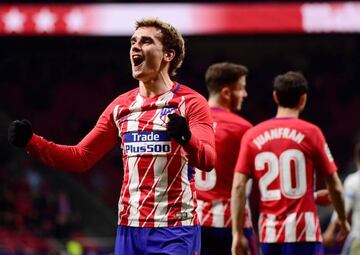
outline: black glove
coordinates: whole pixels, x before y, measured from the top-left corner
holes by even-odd
[[[186,118],[182,117],[175,113],[173,113],[168,115],[169,121],[167,127],[168,134],[169,134],[171,138],[175,139],[179,144],[184,145],[188,143],[191,137],[191,134]]]
[[[21,120],[16,120],[11,123],[8,128],[8,141],[13,145],[21,148],[26,146],[30,140],[33,134],[31,122],[25,119]]]

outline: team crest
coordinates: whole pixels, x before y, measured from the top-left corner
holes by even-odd
[[[169,108],[165,107],[167,108],[163,108],[160,114],[160,118],[163,122],[163,123],[167,124],[168,123],[168,119],[167,115],[175,112],[176,108]]]

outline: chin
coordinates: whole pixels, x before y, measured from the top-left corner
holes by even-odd
[[[141,79],[142,75],[142,74],[143,73],[134,71],[133,70],[132,75],[134,79],[139,79],[137,80]]]

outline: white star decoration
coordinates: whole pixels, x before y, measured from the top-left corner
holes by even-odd
[[[53,13],[47,8],[43,8],[35,15],[34,16],[34,20],[37,32],[52,32],[55,28],[55,23],[57,19],[56,15]]]
[[[65,16],[65,21],[69,32],[79,32],[83,28],[85,21],[84,15],[77,9],[73,9],[70,13]]]
[[[9,10],[9,12],[4,15],[3,20],[5,26],[4,27],[5,31],[10,32],[22,32],[24,27],[24,23],[26,19],[25,15],[23,15],[17,8],[13,8]]]

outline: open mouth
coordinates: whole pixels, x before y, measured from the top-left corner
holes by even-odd
[[[140,55],[133,55],[132,58],[134,67],[136,67],[142,64],[144,60],[144,58]]]

